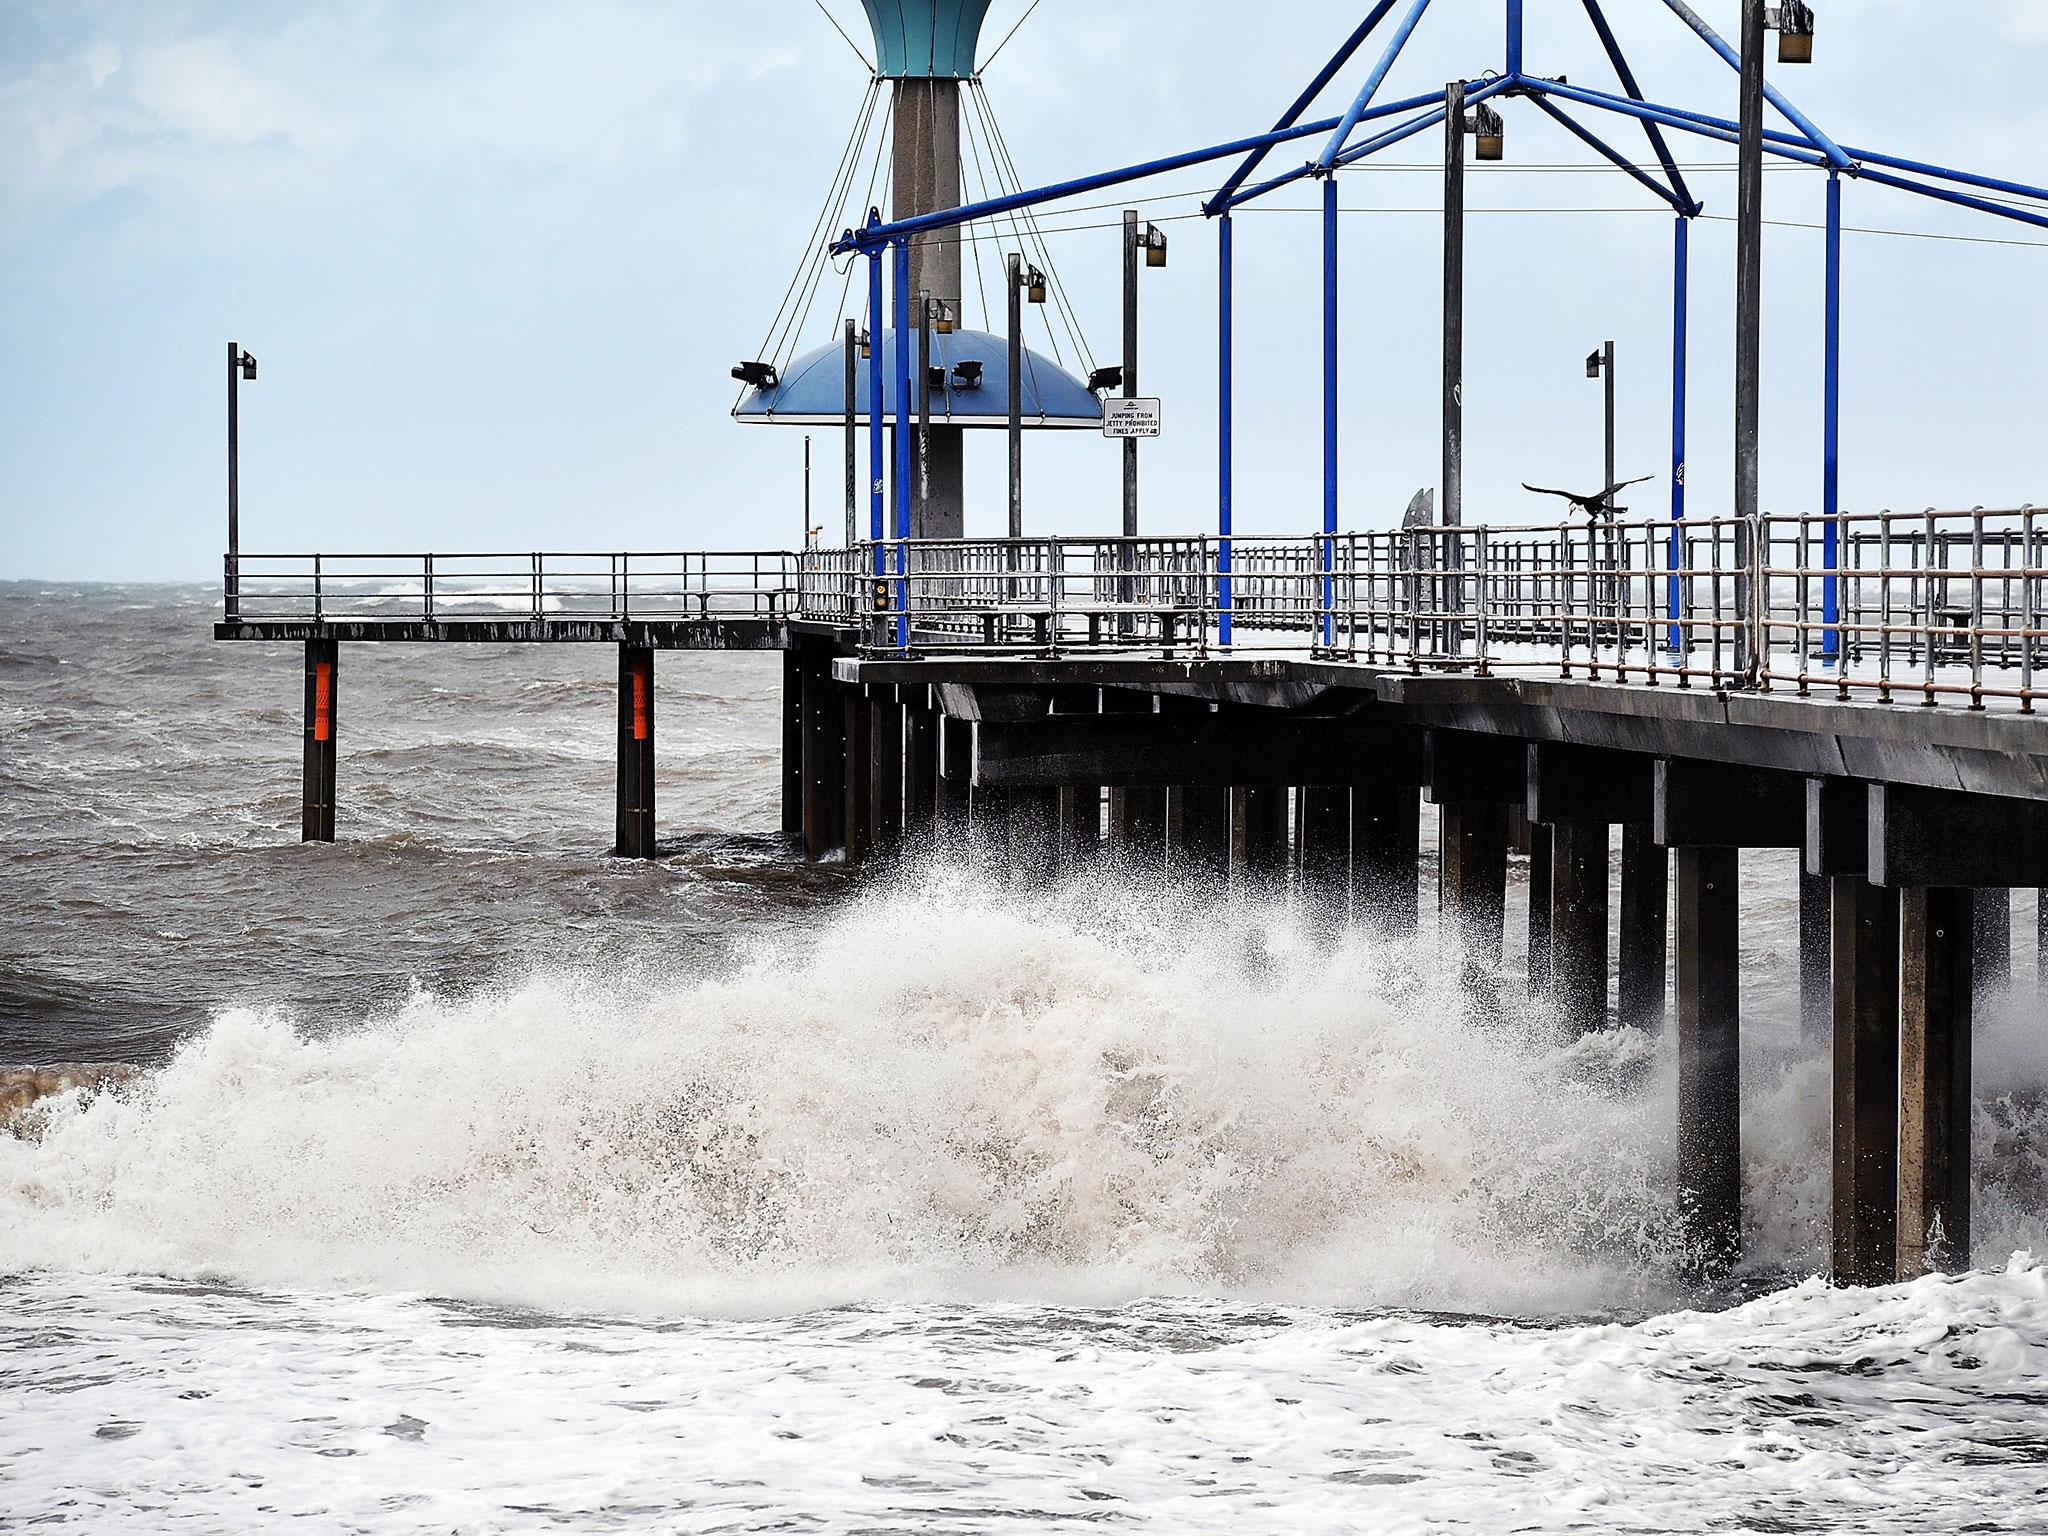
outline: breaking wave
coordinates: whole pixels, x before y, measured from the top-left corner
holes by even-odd
[[[38,1136],[0,1140],[0,1268],[146,1272],[243,1283],[431,1292],[546,1307],[755,1314],[854,1300],[1110,1302],[1159,1293],[1531,1315],[1656,1308],[1686,1294],[1671,1197],[1673,1067],[1666,1047],[1626,1031],[1564,1045],[1539,1008],[1478,1009],[1446,983],[1431,944],[1320,938],[1255,902],[1203,906],[1120,880],[1027,894],[990,887],[957,870],[912,870],[714,974],[608,976],[556,968],[461,998],[425,993],[368,1019],[338,996],[324,1018],[231,1010],[123,1092],[52,1102]],[[1819,1264],[1827,1201],[1827,1068],[1790,1054],[1751,1068],[1746,1149],[1755,1273],[1774,1278]],[[1980,1100],[1979,1258],[1992,1265],[2017,1246],[2045,1247],[2042,1096],[2019,1067],[2039,1051],[1980,1052],[1989,1103]]]

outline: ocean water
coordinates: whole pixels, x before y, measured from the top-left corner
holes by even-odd
[[[1694,1290],[1672,1206],[1674,1068],[1666,1042],[1621,1032],[1567,1045],[1539,1004],[1477,1008],[1455,988],[1429,930],[1409,945],[1327,928],[1273,899],[1215,902],[1126,874],[1032,891],[922,857],[878,877],[795,864],[777,840],[775,657],[663,654],[657,695],[663,859],[644,866],[609,860],[615,661],[608,648],[347,648],[340,677],[341,844],[297,844],[299,652],[211,642],[206,591],[10,584],[0,602],[0,1064],[123,1060],[144,1068],[120,1093],[60,1097],[0,1147],[0,1529],[419,1531],[1577,1531],[2048,1530],[2048,1044],[2030,963],[1982,1010],[1977,1061],[1977,1273],[1860,1293],[1826,1287],[1827,1067],[1797,1029],[1790,855],[1745,865],[1745,1176],[1750,1255],[1731,1284]]]

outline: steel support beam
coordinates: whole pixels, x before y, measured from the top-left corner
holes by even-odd
[[[784,840],[801,845],[803,832],[802,661],[799,650],[792,648],[781,651],[781,829]]]
[[[803,837],[806,860],[816,863],[844,845],[845,762],[843,739],[843,718],[837,685],[831,679],[831,654],[820,649],[793,652],[799,657],[803,721]]]

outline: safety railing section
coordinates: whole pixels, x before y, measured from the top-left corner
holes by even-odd
[[[854,626],[870,652],[1052,656],[1084,648],[1178,655],[1280,651],[1406,668],[1518,673],[1686,687],[1827,692],[1843,700],[2035,704],[2035,677],[2048,655],[2048,516],[2025,509],[1567,524],[1511,528],[1439,528],[1283,537],[902,541],[803,555],[801,616]]]
[[[788,619],[798,608],[798,555],[785,551],[696,551],[671,553],[245,554],[227,556],[224,610],[229,621],[390,623],[503,621]]]
[[[1766,518],[1762,578],[1772,599],[1761,617],[1759,687],[1889,702],[1966,701],[1975,708],[1996,700],[2031,713],[2037,703],[2036,675],[2048,658],[2048,517],[2034,507],[1845,514],[1837,518]]]

